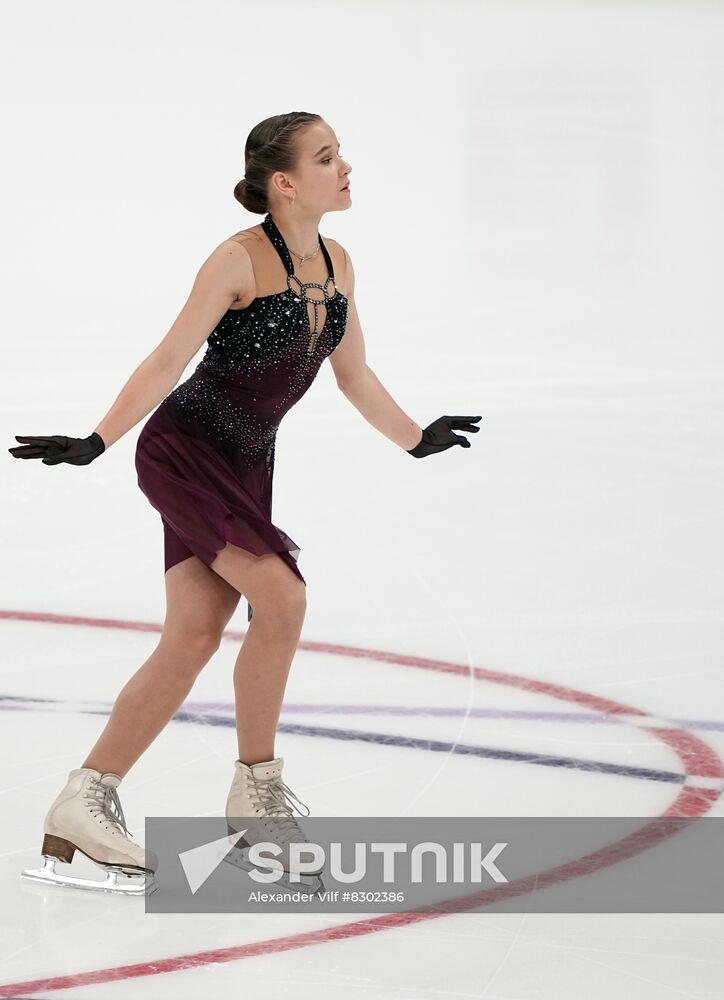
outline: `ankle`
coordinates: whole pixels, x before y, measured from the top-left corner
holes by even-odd
[[[96,765],[96,763],[86,761],[84,764],[79,765],[81,768],[94,770],[101,774],[112,773],[117,775],[122,778],[125,776],[126,771],[117,767],[112,766],[102,767]]]

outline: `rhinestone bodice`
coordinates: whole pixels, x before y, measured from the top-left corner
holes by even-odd
[[[227,311],[207,339],[207,349],[192,376],[172,391],[164,402],[177,424],[197,436],[207,436],[223,449],[234,452],[252,464],[272,446],[280,420],[310,387],[323,361],[339,345],[345,330],[347,315],[347,298],[336,289],[332,260],[321,236],[319,240],[328,270],[328,278],[324,285],[314,282],[303,284],[295,274],[290,253],[271,215],[267,214],[262,225],[284,264],[287,272],[287,290],[255,298],[246,308]],[[310,329],[308,306],[315,298],[306,296],[309,288],[320,288],[324,296],[317,301],[326,307],[326,318],[321,330]]]
[[[227,311],[207,339],[207,350],[198,368],[215,375],[241,383],[247,380],[257,385],[280,366],[290,351],[294,356],[294,381],[298,387],[304,382],[311,383],[324,358],[336,348],[344,333],[347,313],[347,298],[336,289],[332,262],[321,235],[319,240],[329,273],[325,285],[315,282],[302,283],[295,273],[288,249],[270,214],[266,215],[262,226],[284,263],[287,273],[287,290],[255,298],[247,308]],[[326,307],[326,319],[321,330],[317,329],[317,313],[322,304]],[[308,303],[314,306],[316,328],[310,329]],[[321,289],[324,298],[310,297],[306,291],[311,288]]]

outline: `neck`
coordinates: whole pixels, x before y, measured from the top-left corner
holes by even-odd
[[[317,248],[319,243],[319,224],[321,217],[318,213],[311,212],[305,213],[301,207],[293,208],[283,208],[269,211],[273,220],[284,240],[288,248],[303,256],[311,255]]]

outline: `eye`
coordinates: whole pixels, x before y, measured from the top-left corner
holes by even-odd
[[[321,162],[325,163],[330,162],[334,158],[330,157],[327,157],[329,158],[324,158]],[[343,155],[340,153],[337,155],[341,157]]]

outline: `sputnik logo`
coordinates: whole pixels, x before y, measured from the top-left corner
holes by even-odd
[[[241,830],[230,835],[185,851],[178,855],[192,895],[196,893],[224,860],[246,830]]]

